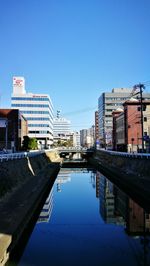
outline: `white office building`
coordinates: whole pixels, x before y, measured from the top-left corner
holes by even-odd
[[[27,119],[28,123],[28,136],[31,138],[35,137],[38,141],[39,147],[44,148],[50,148],[50,147],[53,143],[53,105],[49,95],[45,94],[40,94],[26,93],[25,86],[25,82],[23,77],[14,77],[13,80],[13,92],[11,98],[11,107],[17,109],[15,108],[19,109],[26,119]]]
[[[71,129],[71,122],[65,118],[61,117],[58,117],[54,118],[53,131],[54,129],[54,137],[67,137],[65,136],[70,135]]]

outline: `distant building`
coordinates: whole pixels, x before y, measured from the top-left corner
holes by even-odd
[[[71,122],[65,118],[60,116],[60,111],[57,111],[57,115],[54,119],[53,126],[54,137],[54,141],[55,145],[58,141],[67,141],[71,139],[72,139],[71,126]]]
[[[99,140],[99,120],[98,111],[96,111],[95,114],[95,140]]]
[[[26,93],[25,88],[25,82],[24,78],[20,77],[14,77],[13,80],[13,93],[11,99],[11,107],[15,109],[18,108],[27,120],[28,122],[28,136],[32,138],[35,137],[38,141],[39,147],[42,148],[50,148],[50,147],[53,143],[53,105],[49,95],[45,94],[40,94]]]
[[[28,132],[28,126],[27,121],[25,118],[18,109],[0,109],[0,149],[2,149],[9,150],[14,152],[16,151],[20,151],[22,146],[23,138],[25,136],[27,136]]]
[[[80,148],[81,144],[80,146],[80,132],[76,132],[76,131],[72,133],[73,145],[73,147]]]
[[[64,137],[70,134],[71,132],[71,122],[65,118],[61,117],[58,118],[57,116],[56,118],[54,118],[53,128],[54,132],[54,137],[62,137],[60,136]]]
[[[82,147],[86,147],[88,148],[93,147],[95,138],[95,133],[94,126],[92,126],[92,127],[88,129],[84,129],[80,130],[80,142]]]

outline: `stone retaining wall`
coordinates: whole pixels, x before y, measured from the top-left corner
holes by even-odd
[[[0,266],[5,265],[9,257],[9,255],[17,244],[21,237],[25,229],[28,225],[32,218],[34,214],[37,210],[43,198],[45,198],[47,194],[50,190],[59,171],[60,167],[61,160],[56,152],[49,152],[30,158],[24,158],[19,160],[4,162],[0,164],[0,184],[3,183],[3,187],[5,188],[5,192],[1,198],[0,203]],[[6,189],[8,185],[9,189]]]
[[[100,150],[99,150],[94,153],[93,157],[89,159],[89,161],[94,167],[95,168],[101,172],[107,177],[114,183],[123,190],[131,197],[134,199],[145,208],[150,211],[150,196],[149,198],[150,192],[150,159],[144,158],[134,158],[122,157],[118,155],[113,155],[104,151]]]
[[[101,150],[97,150],[94,155],[95,159],[97,157],[100,161],[102,163],[112,168],[114,167],[122,172],[123,172],[126,174],[133,174],[139,176],[139,177],[150,178],[150,158],[143,157],[138,158],[132,157],[123,157],[119,155],[115,154],[115,155],[105,151]]]

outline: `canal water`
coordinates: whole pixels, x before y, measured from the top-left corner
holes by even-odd
[[[17,265],[22,266],[60,266],[64,265],[69,266],[99,266],[109,266],[113,265],[117,266],[138,265],[150,265],[150,256],[149,252],[150,246],[149,238],[150,222],[150,215],[141,207],[118,188],[99,172],[95,172],[85,169],[61,169],[53,187],[44,205],[37,222],[26,246],[23,254]]]

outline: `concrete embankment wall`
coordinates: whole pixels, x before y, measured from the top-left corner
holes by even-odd
[[[138,202],[147,208],[150,208],[150,196],[149,198],[150,192],[150,159],[146,158],[127,157],[118,155],[115,155],[105,151],[101,150],[97,150],[89,161],[93,166],[111,180],[117,185],[121,188],[128,193],[129,196],[134,197],[137,201]]]
[[[9,255],[17,244],[24,232],[29,223],[40,205],[42,200],[45,199],[53,184],[58,173],[60,168],[60,164],[61,160],[56,152],[49,152],[35,156],[37,157],[26,158],[10,161],[0,163],[0,188],[1,186],[1,181],[3,185],[3,189],[1,189],[0,208],[0,265],[5,265],[8,259]]]

